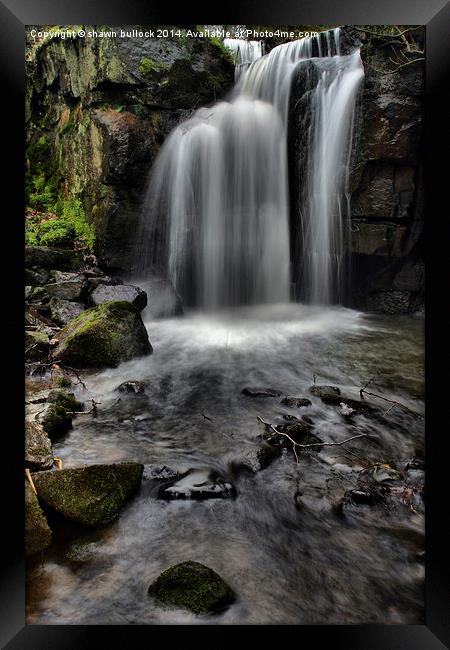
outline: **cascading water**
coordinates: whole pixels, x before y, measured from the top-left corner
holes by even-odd
[[[305,86],[311,117],[305,157],[308,161],[307,173],[299,181],[303,187],[299,215],[303,234],[301,251],[293,249],[292,254],[302,256],[302,280],[308,283],[306,294],[309,302],[326,304],[334,300],[334,285],[340,281],[340,269],[344,252],[341,203],[348,179],[352,125],[357,90],[364,73],[358,51],[342,57],[339,53],[340,30],[336,29],[318,37],[307,38],[281,45],[251,63],[245,59],[256,58],[263,51],[252,44],[235,43],[231,46],[237,61],[249,69],[237,75],[237,82],[229,101],[198,110],[191,118],[174,129],[165,142],[153,168],[145,204],[145,217],[140,238],[139,269],[143,275],[157,268],[166,273],[187,304],[210,310],[228,306],[289,302],[290,293],[291,249],[289,233],[289,208],[287,147],[290,95],[294,74],[306,74],[315,84]]]
[[[263,56],[264,52],[264,45],[262,41],[251,41],[234,38],[224,39],[223,43],[232,53],[233,60],[235,65],[235,81],[238,82],[250,65],[255,61]]]

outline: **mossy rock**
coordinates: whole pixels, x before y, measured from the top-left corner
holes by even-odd
[[[140,486],[144,466],[134,462],[105,465],[94,465],[78,468],[71,468],[54,471],[41,472],[33,476],[39,499],[49,507],[66,517],[83,525],[94,528],[105,525],[114,519],[123,505]]]
[[[50,470],[53,465],[53,456],[51,443],[41,423],[32,420],[25,423],[25,467],[33,471]]]
[[[165,570],[149,588],[149,593],[154,596],[156,600],[163,604],[187,609],[197,614],[206,614],[222,610],[235,601],[236,595],[226,582],[214,571],[202,564],[192,561],[188,561],[173,566]]]
[[[37,499],[29,483],[25,481],[25,554],[27,557],[45,549],[51,542],[51,532],[46,519],[40,507]]]
[[[83,403],[79,401],[75,398],[74,394],[61,389],[54,389],[50,391],[47,397],[47,403],[55,404],[61,406],[68,411],[71,412],[83,411],[84,407]]]
[[[310,393],[318,397],[326,404],[338,404],[342,401],[341,390],[337,387],[326,385],[315,385],[310,388]]]
[[[27,246],[25,249],[25,261],[28,268],[38,267],[49,270],[77,271],[83,269],[83,254],[77,251],[63,250],[42,246]]]
[[[38,330],[36,331],[25,331],[25,353],[26,361],[31,362],[46,360],[49,352],[49,339],[48,335]]]
[[[60,360],[66,365],[78,368],[99,367],[117,367],[122,361],[127,361],[135,357],[150,354],[152,350],[145,327],[138,311],[134,305],[126,301],[111,301],[85,311],[67,324],[58,335],[58,344],[52,353],[52,358]]]
[[[65,433],[70,429],[72,422],[72,416],[70,411],[60,404],[50,404],[45,410],[40,420],[41,424],[51,440],[56,439]]]

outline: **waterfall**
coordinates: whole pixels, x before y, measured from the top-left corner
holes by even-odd
[[[234,38],[227,38],[223,40],[223,44],[231,51],[235,67],[235,81],[238,82],[250,65],[255,61],[263,56],[264,52],[264,45],[262,41],[251,41]]]
[[[164,143],[153,167],[144,206],[144,216],[139,245],[140,269],[145,272],[158,268],[168,276],[187,304],[211,310],[226,306],[288,302],[290,297],[291,269],[287,151],[290,94],[293,79],[301,62],[309,62],[315,69],[316,86],[305,88],[309,97],[308,110],[311,115],[307,150],[308,173],[304,174],[301,211],[303,276],[310,284],[308,301],[327,303],[332,301],[332,279],[343,254],[341,197],[348,177],[352,119],[358,82],[363,73],[358,51],[346,57],[339,54],[339,28],[318,37],[306,38],[275,47],[268,55],[262,56],[262,46],[231,39],[230,47],[237,64],[236,84],[228,100],[196,111],[192,117],[175,128]]]

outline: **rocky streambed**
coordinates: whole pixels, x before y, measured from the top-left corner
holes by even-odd
[[[376,316],[341,308],[323,309],[291,304],[238,310],[207,316],[192,312],[180,317],[155,318],[151,312],[152,292],[144,312],[146,350],[105,363],[103,369],[64,364],[55,352],[64,340],[64,330],[53,330],[48,343],[49,364],[30,360],[33,371],[27,378],[27,436],[42,434],[26,461],[38,496],[27,481],[29,544],[27,623],[106,624],[196,623],[201,624],[422,623],[424,615],[424,511],[423,322],[419,318]],[[123,299],[93,307],[91,286],[76,328],[86,328],[85,317],[109,304],[124,305]],[[64,425],[51,432],[43,419],[58,410]],[[50,301],[31,305],[43,318]],[[141,304],[131,308],[138,322]]]

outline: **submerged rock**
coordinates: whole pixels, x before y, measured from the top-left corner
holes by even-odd
[[[124,393],[137,394],[141,394],[145,393],[145,391],[148,385],[146,382],[134,380],[130,380],[124,382],[118,386],[117,386],[115,390]]]
[[[187,609],[200,615],[222,610],[235,601],[236,595],[226,582],[214,571],[205,565],[192,561],[187,561],[168,568],[150,585],[148,592],[158,601],[163,604]]]
[[[164,480],[173,479],[177,479],[179,475],[177,470],[171,468],[164,465],[162,466],[149,465],[144,467],[144,471],[143,478],[147,480],[149,479]]]
[[[84,311],[84,306],[77,302],[70,302],[72,301],[56,298],[51,298],[48,305],[52,320],[59,325],[64,326],[71,320]]]
[[[278,445],[285,447],[292,447],[293,445],[286,436],[280,435],[283,433],[287,434],[295,443],[302,444],[313,444],[323,442],[320,438],[312,433],[313,426],[310,423],[300,420],[292,424],[278,425],[275,427],[280,433],[279,435],[273,432],[268,438],[268,442],[271,444]],[[317,446],[310,449],[314,451],[320,451],[321,447]]]
[[[94,465],[78,468],[41,472],[32,476],[40,499],[48,506],[69,519],[90,527],[97,527],[107,524],[116,517],[120,509],[124,504],[140,486],[144,466],[134,462],[105,465]]]
[[[241,391],[245,396],[256,397],[277,397],[282,396],[280,392],[276,390],[268,388],[254,388],[246,387]]]
[[[281,400],[281,404],[291,407],[299,408],[301,407],[310,406],[312,403],[309,399],[289,396],[287,397],[286,397]]]
[[[148,338],[147,332],[138,311],[130,302],[124,301],[106,303],[87,310],[71,321],[57,335],[57,345],[52,352],[52,358],[60,360],[67,365],[79,368],[88,367],[114,367],[137,356],[143,356],[152,352],[152,348]]]
[[[33,471],[49,470],[53,465],[53,456],[51,442],[46,433],[42,424],[36,421],[25,421],[25,467]]]
[[[25,483],[25,554],[27,557],[45,549],[51,542],[51,532],[46,519],[39,505],[37,498],[27,480]]]
[[[159,492],[159,497],[165,499],[196,499],[200,500],[214,498],[226,498],[235,497],[236,493],[234,486],[214,471],[202,469],[191,469],[180,477],[179,480],[169,486],[163,486]]]
[[[147,293],[138,287],[130,285],[112,285],[100,284],[93,292],[91,295],[91,300],[93,304],[97,306],[112,301],[127,301],[132,303],[140,312],[147,306]]]
[[[312,394],[321,399],[324,403],[337,405],[342,401],[341,392],[339,388],[337,387],[326,385],[314,385],[309,389]]]
[[[242,458],[232,462],[232,466],[234,470],[247,470],[253,473],[266,469],[275,459],[279,457],[281,453],[281,449],[276,446],[266,445],[256,450],[252,450],[247,453]]]

